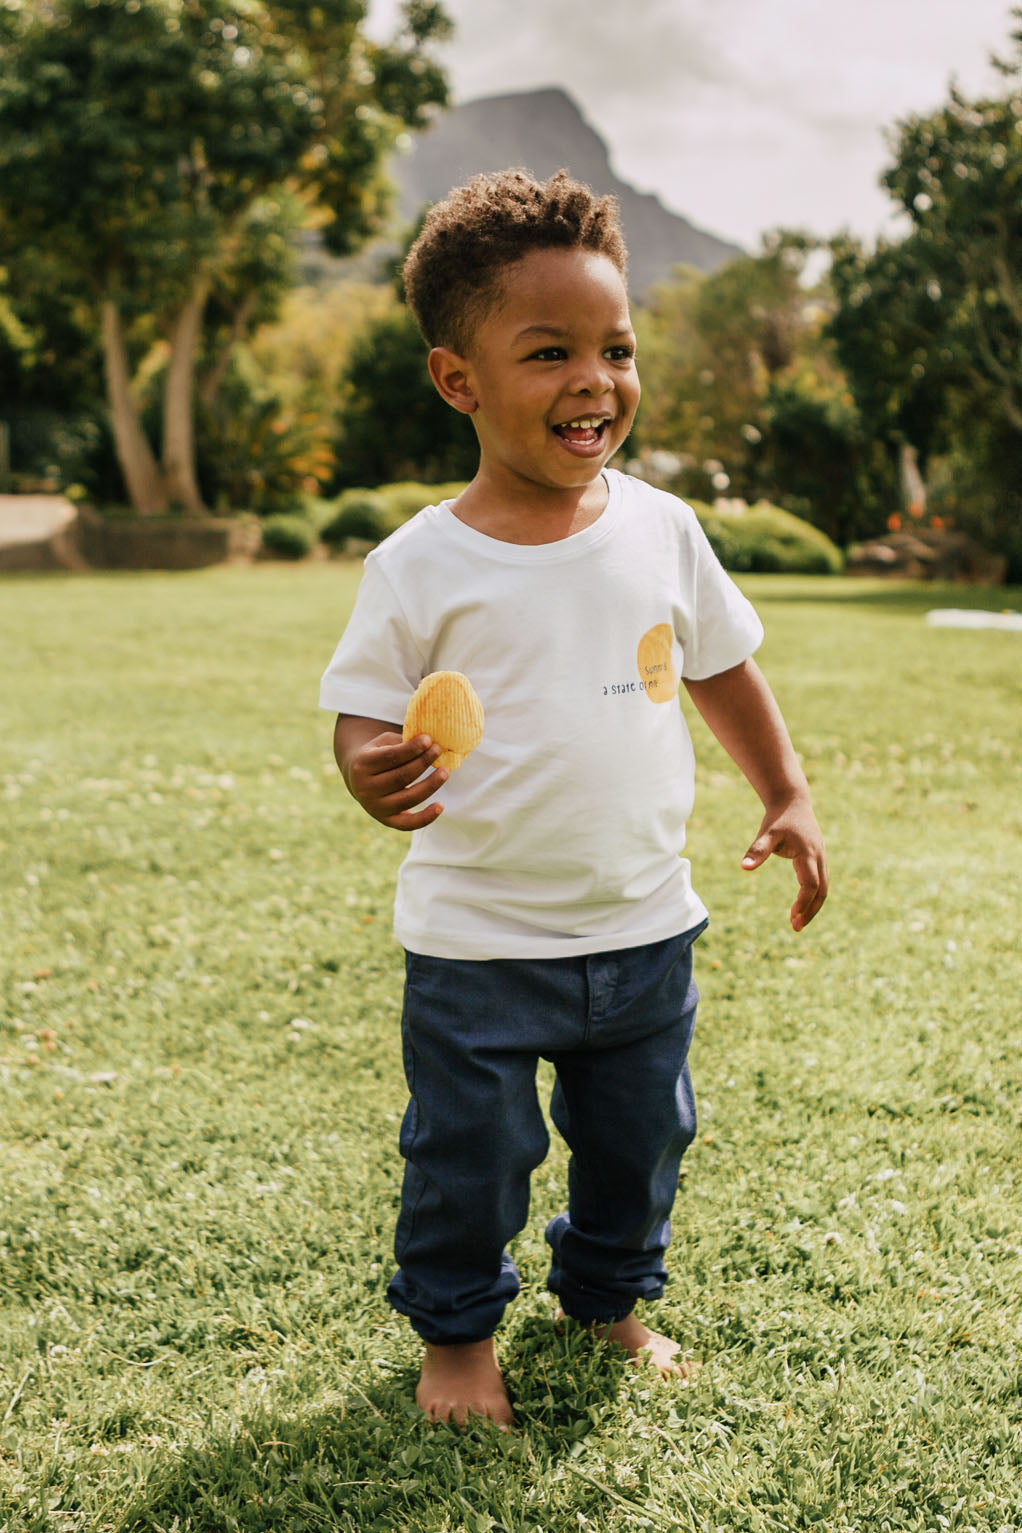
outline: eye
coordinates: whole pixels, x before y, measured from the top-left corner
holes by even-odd
[[[635,346],[627,343],[608,347],[604,354],[608,359],[617,362],[631,361],[635,355]]]
[[[529,355],[528,360],[551,361],[557,361],[564,360],[567,354],[565,348],[558,346],[547,346]]]

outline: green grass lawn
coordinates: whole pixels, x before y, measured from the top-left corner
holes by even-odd
[[[0,1527],[5,1533],[386,1530],[428,1533],[831,1530],[1010,1533],[1021,1528],[1019,1098],[1022,635],[925,627],[927,606],[1019,604],[1019,594],[766,577],[742,580],[768,626],[762,658],[804,757],[831,849],[832,900],[800,938],[789,932],[790,865],[743,874],[737,865],[759,823],[758,801],[697,721],[700,788],[688,849],[713,921],[696,954],[703,1000],[692,1064],[701,1119],[676,1208],[672,1284],[648,1317],[704,1363],[691,1388],[666,1386],[552,1325],[541,1229],[563,1200],[565,1158],[557,1146],[535,1179],[532,1218],[515,1251],[526,1284],[498,1339],[520,1426],[513,1436],[428,1428],[413,1408],[416,1340],[384,1302],[401,1168],[395,1137],[405,1101],[397,1039],[402,958],[389,933],[393,879],[404,841],[367,820],[346,797],[329,755],[330,720],[315,708],[318,680],[354,597],[357,567],[335,564],[149,575],[13,578],[0,585],[0,1005]]]

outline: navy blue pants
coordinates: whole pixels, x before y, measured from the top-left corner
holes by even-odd
[[[550,1144],[536,1091],[537,1060],[547,1058],[557,1070],[550,1115],[571,1150],[568,1211],[551,1220],[545,1235],[553,1253],[548,1283],[567,1314],[583,1322],[621,1320],[638,1300],[660,1297],[666,1277],[664,1261],[681,1157],[695,1134],[695,1109],[687,1062],[698,997],[692,978],[692,945],[705,923],[682,935],[640,947],[584,956],[537,960],[449,960],[408,953],[402,1028],[404,1060],[410,1098],[399,1141],[406,1163],[395,1245],[398,1268],[387,1297],[428,1343],[476,1342],[491,1335],[521,1284],[506,1247],[528,1220],[530,1175],[545,1157]]]

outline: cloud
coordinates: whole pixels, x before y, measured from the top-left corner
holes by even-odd
[[[676,0],[645,0],[633,9],[615,0],[590,0],[583,6],[552,3],[548,0],[515,0],[514,7],[499,0],[455,0],[451,8],[459,32],[451,56],[472,61],[469,70],[458,69],[460,96],[495,93],[521,77],[563,85],[594,100],[628,99],[634,105],[644,96],[682,87],[690,81],[725,82],[727,69],[714,47],[707,18],[713,7],[708,0],[679,6]]]
[[[754,246],[760,230],[780,223],[804,225],[826,235],[845,223],[867,235],[885,224],[891,205],[875,184],[890,155],[884,133],[896,119],[938,107],[955,72],[969,93],[988,88],[994,78],[987,64],[990,51],[1006,52],[1012,0],[856,0],[855,6],[826,6],[818,0],[590,0],[583,6],[547,0],[445,0],[457,34],[442,53],[457,100],[554,85],[566,88],[607,143],[619,174],[713,231]],[[370,21],[377,35],[389,30],[397,14],[397,0],[371,0]]]

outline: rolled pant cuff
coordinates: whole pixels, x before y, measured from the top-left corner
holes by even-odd
[[[503,1316],[506,1306],[518,1292],[517,1272],[512,1269],[513,1282],[507,1274],[504,1280],[504,1291],[485,1304],[452,1309],[434,1308],[420,1298],[419,1293],[407,1294],[404,1274],[398,1272],[388,1287],[387,1298],[392,1308],[407,1318],[413,1330],[426,1344],[435,1346],[471,1344],[489,1339],[495,1332]]]
[[[613,1313],[608,1313],[605,1306],[596,1312],[580,1311],[574,1308],[570,1308],[562,1302],[561,1308],[566,1317],[583,1326],[609,1326],[624,1320],[631,1314],[635,1306],[630,1302],[624,1307],[618,1307]]]

